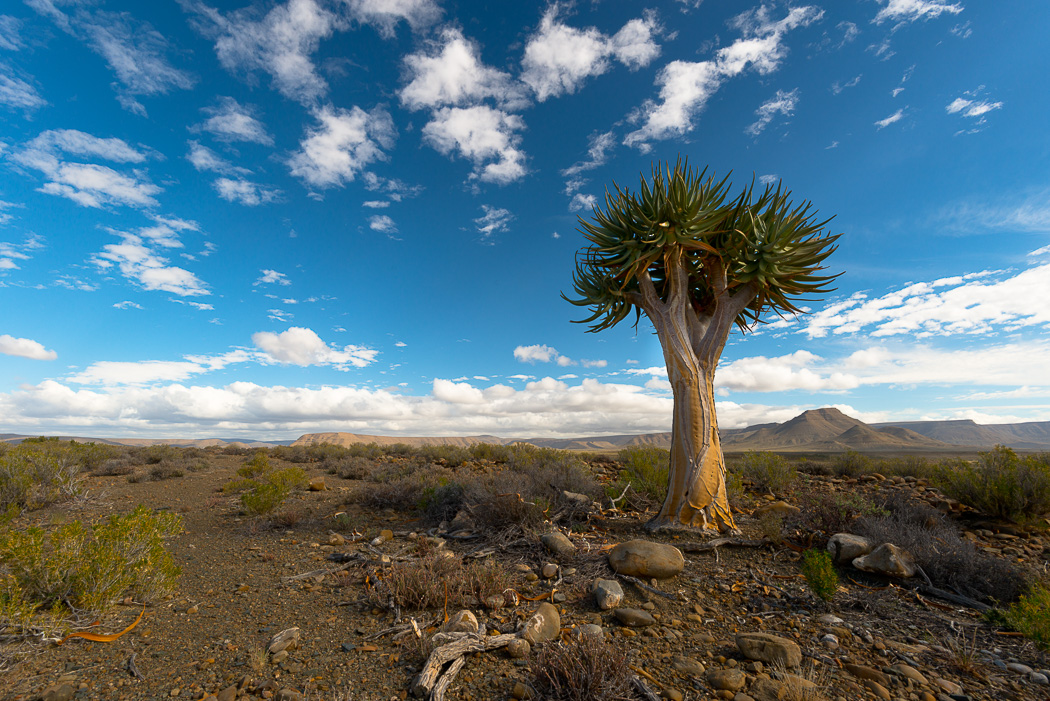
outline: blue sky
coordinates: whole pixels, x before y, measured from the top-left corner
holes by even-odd
[[[389,435],[594,435],[668,430],[672,405],[658,343],[647,323],[590,335],[558,293],[570,290],[574,254],[583,242],[575,227],[612,181],[632,187],[653,162],[683,156],[743,184],[779,181],[833,220],[842,247],[828,262],[843,274],[837,291],[799,319],[777,320],[729,343],[718,373],[719,415],[723,428],[787,419],[808,408],[833,405],[867,421],[971,417],[981,423],[1050,420],[1050,133],[1047,129],[1050,3],[923,0],[748,4],[669,0],[651,2],[493,3],[441,0],[288,0],[281,2],[30,0],[4,3],[0,29],[0,432],[291,439],[305,432],[338,430]]]

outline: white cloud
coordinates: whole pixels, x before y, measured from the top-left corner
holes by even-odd
[[[83,206],[98,208],[112,204],[132,206],[155,206],[158,202],[152,197],[162,190],[150,182],[140,173],[123,174],[110,167],[93,163],[80,163],[63,160],[64,154],[101,159],[122,163],[139,163],[147,159],[144,154],[117,138],[101,138],[76,130],[51,130],[42,133],[12,155],[14,162],[41,172],[48,180],[39,191],[65,197]]]
[[[392,119],[386,111],[378,107],[369,113],[356,106],[349,110],[326,106],[314,113],[319,125],[310,129],[300,145],[300,150],[291,156],[288,162],[292,174],[303,179],[309,185],[322,188],[342,185],[353,180],[369,163],[386,158],[382,148],[391,148],[396,134]]]
[[[27,338],[18,338],[3,333],[0,337],[0,354],[21,357],[36,360],[53,360],[57,358],[57,353],[53,350],[46,349],[41,343]]]
[[[1031,301],[1050,298],[1050,264],[1043,264],[1008,276],[986,272],[911,284],[901,290],[871,299],[860,293],[808,316],[802,321],[801,330],[811,338],[866,332],[873,337],[905,335],[915,338],[938,336],[985,334],[998,330],[1012,331],[1028,327],[1050,328],[1050,308]]]
[[[845,390],[857,387],[860,383],[856,376],[840,372],[822,374],[807,367],[822,359],[804,349],[788,355],[774,358],[759,356],[740,359],[721,365],[716,372],[716,385],[721,388],[737,391],[756,391],[761,392],[795,390]]]
[[[252,341],[257,347],[275,361],[282,364],[290,364],[304,367],[315,365],[331,365],[344,369],[348,366],[364,367],[374,362],[379,351],[351,345],[340,348],[328,345],[312,329],[300,327],[291,327],[282,333],[260,332],[253,334]]]
[[[714,59],[700,62],[672,61],[663,68],[656,79],[660,88],[659,101],[646,101],[632,117],[642,122],[642,127],[627,135],[624,143],[648,151],[648,141],[669,138],[687,133],[693,129],[693,123],[710,98],[726,80],[741,74],[750,67],[763,76],[777,69],[787,50],[783,43],[784,36],[790,30],[813,23],[822,17],[823,12],[814,6],[793,7],[783,19],[774,21],[770,18],[767,7],[763,6],[758,9],[741,14],[734,19],[733,25],[742,32],[742,37],[730,45],[719,50]]]
[[[793,114],[798,101],[798,88],[789,92],[778,90],[775,95],[760,106],[756,111],[757,120],[745,129],[746,133],[756,138],[772,121],[778,113],[788,118]]]
[[[289,0],[260,17],[256,8],[245,8],[225,15],[201,2],[189,6],[204,20],[201,29],[216,36],[215,50],[220,61],[227,70],[233,72],[262,70],[270,74],[277,90],[286,97],[308,105],[327,94],[329,84],[318,74],[311,57],[318,50],[321,40],[330,37],[335,31],[346,27],[345,20],[315,0]]]
[[[521,80],[531,87],[540,102],[563,94],[576,92],[586,79],[607,72],[613,58],[632,69],[637,69],[648,65],[659,53],[659,48],[652,37],[660,30],[654,16],[631,20],[612,37],[603,34],[594,27],[581,30],[562,23],[558,16],[564,8],[555,2],[547,7],[538,29],[527,41],[522,62]]]
[[[592,360],[584,359],[579,362],[583,367],[592,368],[602,368],[607,367],[608,363],[605,359],[600,359]]]
[[[482,391],[465,382],[457,382],[441,379],[434,379],[432,387],[432,395],[436,400],[453,404],[480,404],[485,402],[485,397]]]
[[[573,196],[568,206],[569,210],[574,212],[584,210],[589,210],[595,207],[597,203],[597,197],[591,194],[576,193]]]
[[[532,363],[539,362],[550,362],[559,356],[558,352],[554,348],[544,345],[533,345],[529,346],[519,346],[514,349],[513,354],[515,358],[521,362],[528,362]]]
[[[886,21],[902,23],[935,18],[945,13],[956,14],[962,12],[963,8],[960,4],[941,2],[937,0],[879,0],[883,5],[873,21],[876,25]]]
[[[837,81],[832,84],[831,91],[833,94],[838,95],[846,89],[858,85],[863,75],[858,75],[843,84]],[[896,97],[896,91],[893,96]]]
[[[120,309],[136,309],[141,310],[144,308],[139,304],[129,300],[125,300],[111,305],[115,308]]]
[[[393,234],[398,233],[397,225],[391,217],[384,215],[374,215],[369,218],[369,228],[373,230],[388,234]]]
[[[15,71],[10,65],[0,61],[0,104],[28,113],[40,108],[48,103],[39,93],[36,88],[27,81],[16,76]]]
[[[198,128],[210,133],[219,140],[228,142],[241,141],[269,145],[273,145],[273,139],[264,126],[254,115],[252,108],[240,105],[235,99],[228,97],[221,97],[218,106],[210,108],[203,108],[202,111],[209,116]]]
[[[874,123],[878,130],[882,129],[901,120],[904,114],[904,108],[898,110],[889,116]]]
[[[139,236],[118,233],[122,239],[122,243],[105,245],[102,251],[93,257],[92,262],[103,270],[109,270],[114,264],[125,277],[136,282],[146,291],[163,291],[182,296],[197,296],[210,294],[205,284],[196,275],[182,268],[169,265],[167,259],[157,255],[147,246]]]
[[[234,165],[209,148],[195,141],[189,141],[190,150],[186,157],[198,171],[211,171],[223,174],[247,175],[252,172],[248,169]]]
[[[1050,245],[1048,245],[1032,251],[1027,254],[1030,257],[1037,257],[1046,255],[1050,255]]]
[[[22,28],[22,21],[15,17],[4,15],[0,15],[0,49],[15,51],[21,50],[23,43],[20,33]]]
[[[484,105],[479,105],[467,108],[443,108],[434,113],[432,120],[423,127],[424,140],[445,156],[455,151],[475,165],[470,178],[500,184],[506,184],[522,178],[526,173],[524,152],[519,149],[521,138],[516,132],[524,127],[523,120],[518,116]]]
[[[385,200],[370,200],[362,203],[363,206],[368,208],[375,209],[382,209],[386,208],[390,206],[390,202]]]
[[[252,284],[256,286],[262,284],[277,284],[285,286],[291,285],[291,282],[286,275],[275,270],[268,269],[264,269],[260,271],[263,274]]]
[[[375,27],[382,37],[391,38],[395,35],[395,28],[399,21],[406,21],[412,29],[418,31],[427,27],[438,21],[441,15],[440,7],[432,0],[345,0],[353,18],[363,24],[369,24]]]
[[[1003,108],[1003,103],[969,99],[960,97],[956,99],[946,107],[946,111],[950,114],[959,114],[964,117],[973,118],[981,118],[989,112]]]
[[[277,200],[281,194],[280,190],[269,188],[241,178],[233,179],[223,177],[216,180],[213,185],[220,197],[230,202],[236,202],[248,206],[256,206]]]
[[[0,271],[20,269],[15,260],[23,261],[30,260],[32,252],[44,247],[43,239],[37,235],[30,235],[20,244],[16,244],[0,241]],[[0,224],[6,223],[11,217],[2,211],[12,205],[6,202],[0,202]]]
[[[599,167],[607,161],[609,151],[615,148],[616,138],[614,133],[610,131],[601,133],[595,132],[589,137],[588,160],[580,161],[560,172],[563,176],[572,178],[587,170]]]
[[[482,234],[484,238],[489,238],[495,233],[508,231],[509,222],[514,219],[514,215],[507,209],[491,207],[487,205],[481,205],[484,213],[481,217],[474,219],[475,224],[478,232]]]
[[[433,45],[431,53],[421,52],[408,55],[404,60],[410,82],[399,92],[402,105],[411,109],[472,105],[489,98],[494,99],[501,107],[512,108],[525,105],[521,90],[507,73],[484,65],[479,58],[477,47],[465,38],[460,30],[448,27],[441,34],[441,43]]]

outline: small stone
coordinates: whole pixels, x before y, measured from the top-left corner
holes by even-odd
[[[706,671],[704,665],[695,659],[690,657],[680,656],[674,656],[672,659],[672,667],[680,674],[686,676],[700,678]]]
[[[324,477],[315,477],[309,480],[309,491],[325,491],[327,488],[325,482]]]
[[[707,671],[706,676],[708,683],[717,690],[725,690],[733,692],[739,691],[745,686],[746,680],[744,672],[738,669],[711,669]]]
[[[614,611],[614,615],[621,624],[630,628],[640,628],[655,625],[656,621],[651,614],[643,610],[630,608],[619,608]]]
[[[553,531],[542,536],[541,541],[544,546],[561,561],[569,560],[575,556],[576,552],[576,547],[569,538],[559,531]]]
[[[454,614],[442,628],[443,632],[465,632],[475,634],[479,632],[479,623],[474,613],[469,610],[464,609]]]
[[[631,540],[617,545],[610,552],[608,558],[610,565],[615,572],[631,576],[662,579],[672,577],[680,573],[684,568],[685,562],[683,554],[674,546],[642,540]]]
[[[889,686],[889,679],[887,675],[880,671],[871,667],[847,663],[842,666],[854,676],[863,680],[871,680],[876,682],[883,686]]]
[[[894,664],[887,668],[891,672],[916,682],[921,685],[929,685],[927,680],[917,669],[905,664]]]
[[[73,697],[75,690],[70,684],[61,684],[50,687],[40,694],[38,698],[42,701],[70,701]]]
[[[388,542],[393,540],[394,536],[393,532],[389,529],[382,529],[378,537],[381,538],[383,542]]]
[[[272,637],[267,645],[267,653],[274,654],[289,649],[297,649],[300,637],[300,629],[297,627],[292,627],[284,630]]]
[[[619,582],[615,580],[601,579],[596,579],[592,586],[592,591],[599,609],[606,610],[616,608],[624,600],[624,592]]]
[[[170,697],[178,697],[181,692],[181,688],[177,687],[174,687],[169,694]]]
[[[238,685],[230,685],[223,689],[216,694],[217,701],[234,701],[238,692]]]
[[[787,698],[787,690],[782,682],[768,678],[756,678],[749,688],[750,697],[755,701],[780,701]]]
[[[340,546],[345,544],[345,537],[340,534],[336,533],[331,533],[328,537],[327,544],[333,546]]]
[[[768,664],[776,664],[791,668],[798,667],[801,663],[801,651],[797,643],[785,638],[765,633],[751,632],[753,633],[741,633],[736,636],[736,644],[741,653],[749,659],[761,661]]]
[[[781,500],[756,508],[751,515],[756,518],[760,518],[768,514],[784,517],[791,516],[800,512],[801,508],[788,504]]]
[[[271,664],[275,665],[279,664],[288,658],[289,654],[288,650],[281,650],[273,654],[271,658]]]
[[[511,695],[515,700],[531,699],[534,695],[533,690],[528,686],[520,682],[516,682],[512,690]]]
[[[1006,668],[1010,671],[1014,672],[1018,674],[1027,675],[1033,672],[1032,668],[1026,665],[1019,663],[1007,663]],[[996,534],[999,535],[1006,535],[1004,534]]]
[[[186,613],[191,615],[194,614],[198,613],[199,609],[200,608],[196,605],[189,607],[186,612]]]
[[[672,688],[666,688],[662,690],[661,695],[662,697],[671,701],[683,701],[684,696],[683,696],[682,692]]]
[[[826,549],[832,556],[833,561],[838,564],[850,563],[856,558],[866,555],[872,551],[874,544],[867,538],[847,533],[840,533],[832,536],[829,540]]]
[[[527,658],[531,650],[531,646],[529,642],[522,638],[516,638],[506,645],[505,649],[508,656],[513,659],[522,659]]]
[[[559,634],[561,626],[560,615],[556,607],[549,603],[545,602],[540,604],[536,613],[527,621],[520,635],[532,645],[553,639]]]
[[[863,685],[880,699],[884,701],[891,701],[891,695],[887,689],[877,682],[870,679],[863,680]]]
[[[593,623],[587,623],[589,624],[584,624],[575,629],[580,636],[588,636],[600,638],[604,638],[604,632],[601,626]]]
[[[854,559],[852,563],[854,567],[863,571],[904,578],[913,577],[917,572],[913,556],[905,550],[891,543],[884,543],[867,555]]]

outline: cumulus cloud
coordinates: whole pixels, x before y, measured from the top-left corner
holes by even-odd
[[[181,296],[197,296],[210,294],[204,282],[191,272],[182,268],[170,265],[168,259],[158,255],[137,235],[115,232],[122,238],[121,243],[104,245],[103,250],[92,258],[92,262],[102,270],[107,271],[115,267],[126,278],[136,283],[144,290],[169,292]]]
[[[613,36],[607,36],[594,27],[581,30],[564,24],[558,17],[565,9],[556,2],[546,9],[538,30],[527,40],[522,61],[521,80],[531,88],[540,102],[563,94],[576,92],[587,78],[608,72],[612,58],[633,69],[644,67],[657,57],[660,50],[653,37],[660,30],[654,15],[631,20]]]
[[[352,18],[363,24],[373,25],[383,38],[392,38],[395,34],[396,25],[401,21],[407,22],[413,30],[419,31],[431,25],[440,19],[441,13],[440,7],[432,0],[345,0]]]
[[[21,357],[36,360],[53,360],[57,358],[57,353],[53,350],[46,349],[41,343],[27,338],[19,338],[3,333],[0,337],[0,354]]]
[[[275,361],[282,364],[290,364],[304,367],[315,365],[331,365],[344,370],[349,366],[361,368],[373,363],[379,351],[359,346],[350,345],[340,348],[326,344],[312,329],[301,327],[291,327],[282,333],[260,332],[253,334],[252,341],[257,347]]]
[[[763,75],[771,73],[777,69],[787,50],[783,42],[786,33],[796,28],[809,25],[822,17],[823,12],[814,6],[792,7],[783,19],[773,21],[766,6],[736,16],[731,24],[742,33],[741,38],[718,51],[712,60],[693,62],[678,60],[668,63],[659,73],[656,83],[660,86],[659,101],[648,100],[631,117],[642,125],[626,137],[624,143],[647,151],[651,140],[665,139],[684,134],[694,129],[694,121],[709,100],[726,80],[739,75],[749,68]]]
[[[367,112],[356,106],[349,110],[326,106],[314,113],[319,125],[309,129],[307,135],[300,144],[300,149],[287,161],[292,174],[302,179],[310,186],[324,188],[343,185],[354,180],[361,171],[371,163],[386,157],[382,149],[392,147],[396,134],[392,119],[386,111],[380,108]]]
[[[392,218],[386,215],[374,215],[369,218],[369,228],[375,231],[387,234],[394,234],[399,232],[396,224]]]
[[[844,300],[835,302],[803,319],[800,329],[811,338],[867,332],[872,337],[907,336],[917,338],[940,336],[988,334],[998,330],[1013,331],[1025,328],[1050,328],[1050,310],[1043,305],[1033,304],[1032,300],[1047,299],[1050,294],[1050,264],[1035,266],[1014,274],[985,272],[910,284],[902,289],[872,299],[860,292]]]
[[[500,184],[506,184],[522,178],[526,173],[525,154],[520,148],[521,136],[517,132],[525,126],[520,117],[486,105],[479,105],[467,108],[448,107],[438,110],[423,129],[424,141],[445,155],[456,153],[475,164],[471,179]]]
[[[532,364],[537,362],[548,363],[553,362],[562,367],[577,365],[576,361],[559,353],[555,348],[544,345],[517,346],[513,352],[514,358],[520,362],[526,362]],[[581,363],[586,367],[605,367],[608,363],[603,360],[586,360]]]
[[[756,111],[757,120],[746,128],[745,133],[757,138],[778,114],[789,117],[793,114],[798,101],[798,88],[789,92],[778,90],[775,95],[760,106]]]
[[[241,178],[234,179],[223,177],[218,179],[212,184],[221,198],[230,202],[236,202],[248,206],[256,206],[277,200],[281,194],[280,190],[266,187],[254,182]]]
[[[263,274],[252,284],[256,286],[263,284],[277,284],[285,286],[291,285],[291,282],[286,275],[275,270],[268,269],[264,269],[260,271]]]
[[[62,30],[88,45],[92,50],[104,59],[116,77],[121,104],[131,111],[144,115],[146,110],[134,97],[169,93],[172,89],[190,89],[195,83],[195,79],[191,74],[176,67],[168,60],[169,44],[163,35],[146,22],[136,20],[128,13],[121,13],[92,9],[88,3],[77,4],[76,11],[68,13],[62,11],[54,0],[27,0],[27,4],[41,14],[50,18]]]
[[[146,155],[119,138],[101,138],[76,130],[49,130],[42,133],[12,155],[13,160],[23,166],[39,171],[48,180],[40,187],[41,192],[65,197],[85,207],[100,208],[107,205],[119,205],[145,207],[157,205],[154,196],[162,190],[146,179],[140,172],[122,173],[109,166],[95,163],[74,162],[66,159],[71,156],[105,160],[118,163],[140,163],[146,160]]]
[[[960,4],[941,2],[937,0],[879,0],[883,6],[872,22],[879,24],[888,21],[902,24],[915,21],[932,19],[944,14],[958,14],[964,9]]]
[[[483,214],[480,218],[473,219],[478,232],[482,234],[485,239],[489,238],[495,233],[508,231],[509,222],[514,219],[514,215],[507,209],[492,207],[488,205],[482,205]]]
[[[218,106],[201,109],[209,117],[197,129],[208,132],[221,141],[231,142],[240,141],[269,145],[273,145],[273,139],[264,126],[254,115],[253,108],[241,105],[232,97],[221,97]]]

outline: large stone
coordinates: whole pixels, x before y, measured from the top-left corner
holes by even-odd
[[[912,555],[905,550],[890,543],[884,543],[867,555],[855,559],[851,562],[855,568],[863,571],[890,576],[905,578],[913,577],[917,572]]]
[[[802,657],[800,648],[796,643],[788,639],[766,633],[754,632],[741,633],[736,636],[736,644],[741,653],[749,659],[761,661],[768,664],[779,665],[789,668],[798,667],[801,663]]]
[[[749,695],[756,701],[781,701],[788,697],[788,691],[786,687],[781,681],[760,677],[756,678],[749,689]]]
[[[862,680],[869,680],[877,682],[884,687],[888,687],[890,683],[887,675],[881,671],[868,666],[846,663],[842,666],[853,675]]]
[[[680,573],[684,568],[685,562],[683,554],[674,546],[642,540],[632,540],[617,545],[610,552],[608,558],[610,565],[615,572],[626,575],[660,579],[672,577]]]
[[[705,673],[705,669],[704,665],[694,658],[683,656],[674,656],[672,659],[672,667],[680,674],[684,676],[699,678]]]
[[[867,538],[847,533],[840,533],[832,536],[828,541],[827,550],[832,556],[833,561],[837,564],[851,563],[854,559],[869,554],[875,546]]]
[[[728,668],[724,669],[709,669],[706,675],[708,683],[716,689],[735,692],[740,690],[745,686],[746,680],[745,674],[742,670],[734,668]]]
[[[565,561],[574,557],[576,552],[576,547],[567,536],[558,531],[553,531],[542,536],[541,541],[544,546],[561,561]]]
[[[560,615],[556,607],[549,603],[545,602],[540,604],[537,611],[531,618],[527,620],[520,636],[534,646],[557,637],[560,631]]]
[[[629,608],[619,608],[614,611],[614,615],[621,624],[630,628],[637,628],[655,625],[656,621],[650,613],[644,610]]]
[[[462,632],[477,634],[479,631],[479,623],[474,613],[469,610],[464,609],[454,614],[445,624],[442,629],[446,633]]]
[[[601,610],[607,610],[615,608],[624,600],[624,591],[617,580],[597,579],[592,586],[592,591],[595,597],[596,603]]]

